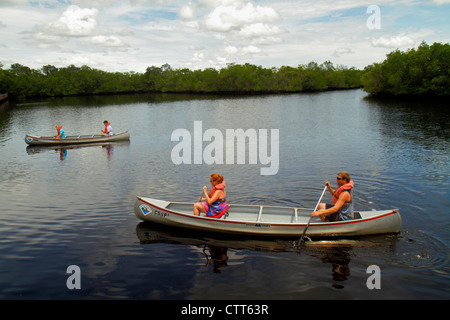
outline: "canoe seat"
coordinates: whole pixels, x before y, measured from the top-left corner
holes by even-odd
[[[361,216],[359,212],[355,211],[353,213],[353,219],[361,219]]]
[[[220,213],[214,216],[209,214],[206,215],[209,217],[215,218],[220,219],[223,215],[225,220],[228,215],[228,213],[229,205],[227,205]]]

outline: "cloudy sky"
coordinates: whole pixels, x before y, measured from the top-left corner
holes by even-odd
[[[37,0],[0,0],[0,62],[5,69],[15,62],[38,70],[45,65],[63,67],[73,64],[77,66],[85,65],[102,70],[124,72],[129,71],[144,72],[148,66],[160,66],[168,62],[173,68],[206,69],[226,67],[227,63],[249,63],[265,67],[296,66],[313,61],[320,63],[329,60],[335,65],[360,68],[385,59],[386,54],[398,48],[402,50],[418,46],[423,40],[430,44],[434,42],[449,43],[450,36],[450,0],[370,0],[283,0],[277,1],[259,0]]]

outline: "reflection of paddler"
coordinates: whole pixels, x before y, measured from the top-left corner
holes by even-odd
[[[65,159],[67,155],[67,149],[61,148],[60,150],[59,148],[60,156],[60,160],[65,160]]]
[[[57,135],[52,136],[57,139],[64,139],[66,138],[64,129],[63,128],[61,125],[56,125],[57,133]]]
[[[216,273],[221,273],[220,269],[219,268],[227,266],[227,262],[228,258],[227,253],[227,248],[221,247],[219,247],[209,246],[209,251],[211,256],[210,260],[208,259],[207,265],[209,265],[211,260],[213,261],[213,272]]]
[[[350,274],[350,270],[349,265],[350,261],[349,248],[332,247],[328,247],[328,250],[325,250],[325,255],[321,258],[323,263],[330,263],[332,267],[332,277],[334,281],[341,282],[348,280]],[[341,289],[345,287],[339,283],[335,283],[331,285],[335,288]]]

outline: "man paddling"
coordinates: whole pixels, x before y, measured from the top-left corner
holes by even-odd
[[[317,211],[312,212],[311,216],[319,216],[323,222],[341,221],[348,220],[352,219],[353,208],[352,195],[354,183],[351,181],[350,176],[347,172],[339,172],[336,179],[338,187],[335,191],[331,187],[330,182],[327,181],[325,184],[328,190],[332,196],[333,205],[324,203],[320,203]]]

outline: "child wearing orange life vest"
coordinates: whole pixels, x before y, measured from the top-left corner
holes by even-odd
[[[212,174],[210,181],[213,187],[208,193],[206,192],[207,188],[205,185],[203,188],[203,193],[205,197],[201,197],[199,201],[205,200],[205,202],[198,202],[194,204],[194,215],[200,215],[200,212],[206,213],[208,217],[220,218],[229,208],[226,201],[226,194],[225,187],[226,183],[221,175],[217,174]]]
[[[105,127],[101,134],[102,136],[105,135],[109,135],[109,136],[113,135],[111,124],[106,120],[102,123],[104,123]]]
[[[61,125],[56,125],[57,133],[57,135],[52,136],[57,139],[64,139],[66,138],[64,129],[63,128]]]

